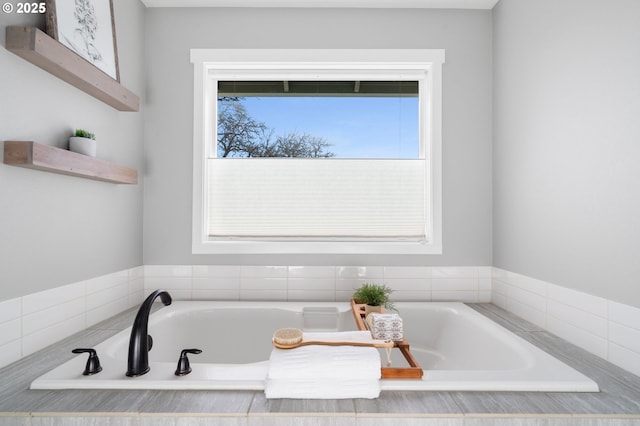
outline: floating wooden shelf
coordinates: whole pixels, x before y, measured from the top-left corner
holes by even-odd
[[[409,366],[407,367],[381,367],[381,377],[389,379],[421,379],[423,376],[423,370],[410,352],[410,344],[404,339],[401,341],[395,341],[395,348],[399,349],[407,362]],[[352,311],[356,325],[359,330],[369,330],[369,329],[365,320],[365,304],[358,304],[353,300],[351,300]]]
[[[27,141],[4,141],[4,163],[11,165],[96,180],[114,183],[131,184],[136,184],[138,179],[137,170],[131,168],[110,163],[106,161],[58,148]]]
[[[70,84],[121,111],[139,111],[139,98],[111,77],[71,50],[39,29],[33,27],[7,26],[6,31],[6,48],[17,55],[36,65]]]

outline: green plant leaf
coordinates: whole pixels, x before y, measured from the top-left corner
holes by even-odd
[[[389,298],[393,290],[387,286],[373,283],[365,283],[355,291],[352,297],[357,303],[366,304],[374,306],[383,306],[387,309],[394,310],[393,304],[391,303]]]

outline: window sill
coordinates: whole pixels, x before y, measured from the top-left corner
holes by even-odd
[[[258,241],[204,241],[202,242],[194,242],[192,249],[192,254],[393,254],[438,255],[442,254],[442,246],[438,244],[411,241],[385,242],[310,242],[300,241],[290,242]]]

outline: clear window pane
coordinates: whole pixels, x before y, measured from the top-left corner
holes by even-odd
[[[218,157],[306,157],[329,158],[419,158],[419,115],[418,84],[414,81],[388,82],[239,82],[225,81],[219,83],[218,112]]]

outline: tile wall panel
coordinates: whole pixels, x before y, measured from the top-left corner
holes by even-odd
[[[640,376],[640,310],[617,302],[608,302],[609,316],[609,360],[635,374]]]
[[[393,289],[392,300],[451,301],[493,303],[640,376],[640,309],[617,303],[529,277],[492,267],[411,267],[325,266],[180,265],[146,265],[14,299],[0,302],[0,368],[31,353],[131,307],[138,306],[151,291],[160,288],[169,291],[175,300],[270,300],[293,301],[348,301],[357,287],[366,282],[384,283]]]
[[[22,357],[32,353],[86,328],[86,282],[83,281],[28,295],[22,297],[23,313],[22,319],[23,325],[21,338],[22,342]]]
[[[57,342],[73,334],[86,328],[86,316],[83,312],[82,314],[64,319],[64,320],[48,326],[28,335],[23,335],[22,340],[22,355],[26,356]]]
[[[0,366],[7,365],[21,358],[22,317],[22,302],[21,298],[16,298],[0,302]]]
[[[117,314],[140,303],[144,294],[144,269],[139,267],[78,282],[31,294],[22,297],[0,302],[0,368],[45,347]]]
[[[128,305],[131,307],[141,304],[144,299],[145,294],[144,291],[144,267],[140,266],[129,270],[129,296]]]
[[[227,265],[215,266],[197,265],[191,266],[145,265],[145,294],[160,288],[169,291],[176,300],[267,300],[298,301],[349,301],[355,289],[364,283],[383,283],[395,290],[391,297],[397,301],[442,301],[489,302],[491,298],[491,267],[377,267],[359,266],[257,266],[245,265],[239,266]]]
[[[595,354],[635,374],[640,376],[640,309],[581,292],[555,284],[528,277],[497,268],[492,269],[491,302],[557,335],[562,338]]]

